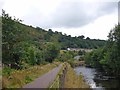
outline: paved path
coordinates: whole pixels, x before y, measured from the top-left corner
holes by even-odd
[[[50,85],[51,85],[59,71],[62,65],[61,63],[59,66],[53,69],[47,73],[42,76],[38,78],[32,82],[24,86],[23,88],[48,88],[49,86]]]

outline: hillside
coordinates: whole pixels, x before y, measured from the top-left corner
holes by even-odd
[[[2,14],[2,45],[3,45],[2,49],[3,53],[2,52],[3,58],[3,63],[6,64],[14,64],[16,63],[21,65],[25,63],[29,63],[31,65],[43,63],[47,62],[51,62],[58,56],[59,52],[59,50],[63,49],[72,48],[88,48],[92,49],[101,47],[105,45],[106,41],[102,40],[95,40],[88,38],[84,39],[84,36],[74,37],[69,36],[71,35],[64,35],[60,32],[55,31],[54,33],[50,28],[48,31],[47,31],[41,28],[37,27],[36,28],[31,26],[26,25],[21,23],[21,20],[17,19],[12,19],[12,17],[11,17],[3,11]],[[14,68],[14,65],[13,66]]]
[[[105,40],[93,39],[83,39],[79,37],[71,37],[71,35],[63,35],[62,32],[56,32],[58,31],[53,32],[50,28],[48,31],[44,29],[37,27],[36,28],[34,27],[25,25],[17,22],[15,25],[17,29],[18,28],[19,28],[19,32],[20,32],[18,37],[20,41],[29,41],[27,40],[34,42],[34,43],[39,42],[39,43],[48,42],[55,42],[59,43],[59,44],[61,48],[61,49],[74,48],[87,48],[94,49],[104,46],[106,42]]]

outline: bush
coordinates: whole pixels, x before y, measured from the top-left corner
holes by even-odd
[[[3,75],[10,75],[13,70],[14,69],[8,68],[10,67],[5,67],[2,72]]]

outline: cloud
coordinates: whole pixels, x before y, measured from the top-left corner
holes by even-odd
[[[77,27],[73,28],[52,28],[52,30],[57,31],[55,30],[68,34],[66,35],[76,36],[85,35],[85,37],[89,37],[93,39],[96,39],[94,38],[99,39],[104,39],[104,40],[108,39],[107,36],[111,29],[113,29],[113,27],[117,24],[118,20],[118,19],[117,15],[116,17],[117,13],[116,11],[112,13],[111,14],[102,16],[95,20],[93,23],[88,23],[90,24],[85,25],[82,27],[75,28]]]
[[[38,26],[42,28],[47,29],[51,28],[55,31],[61,31],[64,33],[69,34],[73,36],[78,36],[82,34],[91,38],[95,38],[106,39],[109,31],[114,26],[117,21],[115,18],[117,18],[118,6],[118,0],[76,0],[28,0],[0,0],[0,9],[3,8],[6,12],[10,14],[10,16],[16,16],[16,17],[21,19],[25,21],[22,22],[28,25],[37,26]]]
[[[5,5],[3,5],[3,7],[10,15],[15,16],[25,21],[24,22],[24,23],[29,24],[35,26],[39,26],[43,28],[49,28],[56,27],[54,28],[63,27],[68,28],[81,27],[90,23],[91,23],[101,16],[112,13],[116,8],[117,10],[117,2],[97,2],[99,1],[93,2],[85,2],[82,0],[30,0],[29,2],[26,0],[5,0]],[[92,0],[94,1],[96,0]]]
[[[120,24],[120,0],[118,3],[118,21]]]
[[[1,9],[0,16],[2,12],[2,8],[4,4],[4,1],[7,1],[5,0],[0,0],[0,11]]]
[[[95,3],[91,2],[88,3],[84,2],[86,3],[82,2],[63,2],[55,9],[57,10],[53,13],[52,14],[50,18],[52,18],[51,21],[48,21],[44,22],[44,24],[47,23],[48,23],[48,26],[47,25],[47,24],[46,25],[46,27],[52,26],[50,27],[64,27],[66,28],[79,27],[83,26],[92,22],[96,19],[100,17],[101,16],[112,13],[116,8],[117,10],[117,3],[113,2],[93,2]]]

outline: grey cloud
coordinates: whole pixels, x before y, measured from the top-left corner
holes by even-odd
[[[101,16],[112,13],[116,8],[117,10],[117,2],[108,2],[94,3],[90,3],[74,2],[64,2],[62,3],[58,6],[54,12],[54,13],[51,14],[50,18],[51,18],[50,20],[46,20],[43,24],[43,27],[64,27],[68,28],[75,27],[80,27],[90,23],[95,20]]]
[[[118,3],[116,2],[103,2],[105,3],[101,3],[103,4],[99,10],[100,10],[101,14],[108,14],[112,12],[116,9],[118,8]]]
[[[120,2],[119,0],[118,7],[118,21],[120,24]]]
[[[28,12],[27,15],[26,14],[24,18],[21,19],[25,20],[25,22],[31,25],[43,27],[41,28],[57,28],[61,27],[68,28],[76,28],[81,27],[88,24],[93,22],[94,21],[98,18],[100,17],[108,14],[108,15],[114,12],[118,7],[118,3],[116,2],[99,2],[101,3],[95,2],[80,2],[77,0],[71,0],[71,2],[66,2],[63,0],[64,1],[60,3],[55,9],[52,13],[48,13],[48,15],[44,15],[41,10],[42,9],[44,8],[37,8],[33,7],[29,9],[31,10],[26,12]]]

